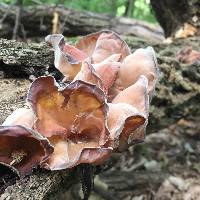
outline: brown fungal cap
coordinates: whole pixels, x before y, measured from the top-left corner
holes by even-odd
[[[112,143],[112,147],[116,149],[121,150],[127,147],[134,142],[140,142],[144,140],[145,136],[145,128],[147,124],[148,113],[149,109],[147,89],[148,87],[147,80],[145,76],[141,76],[135,84],[131,86],[119,93],[109,105],[108,120],[108,126]]]
[[[77,42],[76,47],[83,51],[84,52],[89,56],[87,57],[92,57],[93,63],[97,63],[101,62],[110,56],[114,54],[121,54],[121,56],[120,61],[121,61],[127,56],[130,54],[130,50],[128,46],[125,41],[123,41],[121,37],[116,33],[112,31],[106,30],[90,34],[83,37]]]
[[[46,160],[48,157],[53,151],[53,149],[46,138],[44,138],[40,135],[32,130],[23,126],[17,125],[15,126],[0,126],[0,162],[13,167],[16,168],[20,175],[23,176],[31,173],[32,169]]]
[[[54,61],[55,67],[63,73],[69,80],[73,80],[73,79],[77,74],[80,70],[81,66],[81,62],[90,57],[93,63],[98,63],[103,61],[114,54],[119,54],[121,55],[119,59],[121,62],[127,55],[131,54],[127,44],[121,39],[119,35],[114,32],[110,31],[102,31],[100,32],[94,33],[83,37],[78,41],[75,47],[64,42],[64,35],[58,34],[48,35],[45,39],[53,48],[55,57]]]
[[[49,139],[55,150],[45,166],[46,167],[53,170],[68,168],[79,164],[82,155],[85,156],[84,151],[86,149],[92,149],[93,152],[96,147],[97,150],[102,147],[107,142],[108,134],[106,119],[107,106],[105,102],[105,96],[102,90],[93,85],[80,80],[75,81],[68,85],[63,89],[59,89],[56,85],[56,83],[53,77],[49,76],[50,77],[43,77],[39,78],[33,82],[30,88],[28,96],[28,101],[31,103],[37,119],[33,128]]]
[[[118,76],[112,89],[111,88],[114,97],[115,96],[121,91],[134,84],[142,74],[143,75],[148,79],[148,87],[147,91],[151,99],[152,96],[154,91],[156,82],[157,82],[158,76],[159,70],[158,72],[157,61],[155,55],[155,53],[152,47],[148,47],[144,49],[141,49],[143,48],[137,50],[132,54],[126,57],[122,63],[122,64],[119,71]]]

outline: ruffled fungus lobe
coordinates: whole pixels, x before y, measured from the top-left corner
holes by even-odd
[[[54,64],[57,69],[67,77],[67,79],[72,80],[80,70],[81,64],[82,61],[87,58],[87,54],[86,56],[83,52],[76,48],[68,44],[65,44],[64,40],[64,36],[63,36],[60,34],[56,34],[52,35],[48,35],[45,39],[53,48],[54,50],[55,59],[54,60]]]
[[[141,142],[145,139],[145,129],[147,124],[149,105],[149,101],[147,92],[148,82],[145,76],[141,76],[135,84],[127,88],[118,94],[114,99],[109,105],[108,120],[108,127],[110,132],[110,136],[112,143],[112,147],[121,151],[126,148],[130,145],[134,143]]]
[[[127,56],[130,54],[130,50],[128,46],[124,40],[122,40],[120,36],[116,33],[112,31],[99,31],[101,32],[93,33],[83,37],[77,42],[76,47],[81,50],[87,54],[87,56],[92,58],[93,63],[98,63],[103,61],[109,57],[114,54],[121,54],[120,61],[121,61]]]
[[[113,85],[118,73],[120,64],[119,62],[111,61],[109,61],[110,57],[109,58],[102,62],[97,64],[91,64],[90,60],[84,61],[82,64],[80,72],[77,75],[74,79],[75,80],[81,80],[89,83],[94,84],[104,91],[104,92],[107,96],[110,87]]]
[[[105,84],[104,84],[102,79],[100,78],[95,70],[93,65],[91,64],[90,60],[86,60],[88,61],[84,61],[82,64],[80,72],[77,74],[73,81],[80,80],[84,81],[85,82],[90,83],[95,85],[101,89],[106,93],[107,93],[105,86]]]
[[[176,58],[181,62],[189,64],[200,63],[200,52],[197,51],[192,49],[192,47],[188,46],[190,47],[184,47],[186,48],[182,49],[177,53]]]
[[[27,175],[27,174],[31,173],[32,169],[38,165],[39,165],[46,161],[50,153],[51,154],[53,150],[53,149],[46,138],[42,137],[41,135],[30,129],[24,126],[18,125],[14,125],[16,126],[0,126],[0,162],[13,167],[18,171],[21,176]]]
[[[55,57],[54,63],[56,68],[62,72],[69,80],[72,80],[77,74],[80,70],[81,66],[81,62],[88,58],[91,58],[93,64],[95,64],[103,61],[114,54],[120,54],[119,60],[121,61],[130,54],[130,51],[127,44],[115,33],[111,31],[103,31],[94,33],[81,38],[74,47],[64,42],[64,37],[59,34],[48,35],[45,39],[53,48]]]
[[[41,77],[32,83],[28,95],[28,100],[31,104],[36,115],[37,119],[33,128],[49,139],[50,143],[54,146],[54,152],[44,167],[54,170],[69,168],[81,163],[97,163],[110,155],[111,148],[104,148],[103,145],[108,141],[108,133],[106,119],[107,106],[105,103],[105,95],[98,87],[79,80],[73,82],[64,88],[60,90],[53,77],[49,76],[50,77]]]
[[[155,53],[152,47],[148,47],[144,49],[141,48],[137,50],[132,54],[126,57],[122,63],[122,64],[119,71],[118,76],[113,87],[112,87],[110,92],[112,95],[112,97],[116,96],[119,92],[132,85],[136,82],[141,75],[144,75],[148,80],[148,92],[147,90],[151,100],[155,86],[158,76],[157,59],[156,61]]]
[[[46,161],[49,156],[53,151],[53,147],[50,145],[49,141],[38,133],[31,129],[34,123],[35,117],[31,109],[21,108],[13,112],[5,121],[0,128],[0,161],[1,163],[14,168],[18,171],[21,176],[23,176],[30,173],[34,167]]]

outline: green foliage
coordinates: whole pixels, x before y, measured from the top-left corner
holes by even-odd
[[[133,18],[137,18],[142,20],[154,23],[156,22],[156,20],[150,9],[150,4],[149,0],[138,0],[136,1],[135,2],[135,8],[133,14]]]
[[[156,23],[156,20],[154,16],[151,11],[150,6],[150,0],[134,0],[134,5],[132,6],[134,6],[132,14],[129,17],[142,20],[147,21],[152,23]],[[117,14],[118,16],[122,16],[124,13],[126,8],[124,3],[123,5],[122,3],[122,5],[118,7]]]
[[[125,12],[128,0],[23,0],[23,4],[24,6],[29,5],[33,5],[44,4],[53,5],[64,4],[65,7],[81,10],[85,10],[94,12],[99,13],[104,13],[117,16],[123,16]],[[132,0],[133,2],[132,8],[131,11],[132,11],[129,15],[129,17],[139,19],[150,22],[155,23],[156,19],[155,18],[151,12],[149,0]],[[0,0],[0,2],[2,2],[10,4],[14,4],[17,0]]]

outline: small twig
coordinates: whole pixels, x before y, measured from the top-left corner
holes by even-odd
[[[10,5],[0,20],[0,24],[2,24],[8,15],[9,10],[10,10],[12,5]]]
[[[13,31],[13,35],[12,39],[16,39],[17,38],[17,34],[19,30],[21,18],[22,4],[22,0],[17,0],[17,3],[16,3],[18,7],[17,8],[16,12],[15,25]]]
[[[100,187],[96,185],[94,187],[94,192],[98,194],[100,196],[104,198],[102,199],[109,200],[115,200],[116,199],[113,194],[105,190],[104,190]]]
[[[27,153],[22,150],[17,150],[19,151],[14,151],[11,156],[12,157],[12,161],[10,163],[11,166],[15,165],[21,162],[24,158],[25,157],[27,156]]]
[[[21,24],[21,31],[23,35],[23,39],[26,40],[27,39],[26,34],[26,32],[23,24]]]
[[[89,164],[82,164],[78,166],[78,170],[80,178],[81,183],[82,185],[82,189],[84,197],[83,200],[88,200],[89,197],[92,189],[93,189],[94,183],[94,167]]]
[[[52,34],[56,34],[60,33],[60,25],[59,18],[59,14],[56,10],[53,14],[53,18],[52,23],[53,25],[52,30]]]

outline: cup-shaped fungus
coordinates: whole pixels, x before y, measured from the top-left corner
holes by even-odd
[[[0,163],[5,164],[5,166],[10,166],[18,171],[20,176],[23,176],[31,173],[32,169],[38,165],[39,165],[46,161],[51,153],[53,152],[53,148],[50,144],[49,141],[38,133],[31,129],[29,125],[33,124],[34,119],[32,114],[30,110],[26,109],[19,109],[9,116],[0,128]]]
[[[157,64],[155,53],[152,47],[149,47],[145,49],[137,49],[132,55],[125,41],[121,39],[119,35],[111,31],[102,31],[88,35],[81,38],[74,47],[67,48],[68,44],[64,42],[64,37],[61,35],[50,35],[46,37],[46,41],[47,41],[52,45],[54,49],[55,59],[55,66],[67,77],[72,80],[75,76],[75,79],[80,78],[80,73],[82,73],[85,64],[86,58],[88,64],[92,65],[92,73],[96,75],[102,81],[104,86],[103,90],[108,96],[108,101],[110,101],[121,91],[135,83],[141,75],[145,75],[148,80],[148,92],[151,98],[157,78],[158,73]],[[92,80],[87,77],[86,80],[84,75],[84,81],[94,83],[92,78]],[[72,62],[72,60],[76,60],[76,62]],[[77,72],[82,71],[79,73]]]
[[[74,48],[79,55],[85,55],[81,56],[82,60],[79,59],[79,66],[80,70],[75,77],[73,81],[80,80],[94,84],[100,88],[104,93],[108,103],[108,118],[109,138],[108,145],[117,150],[123,149],[132,143],[139,142],[144,140],[146,126],[148,122],[149,102],[151,100],[155,87],[158,76],[157,59],[156,61],[155,53],[152,47],[148,47],[144,49],[140,48],[131,54],[127,44],[115,33],[111,31],[103,31],[85,36],[78,41]],[[71,54],[69,50],[64,52],[61,47],[66,45],[63,38],[62,39],[63,45],[56,48],[54,45],[55,55],[55,63],[59,56],[59,58],[66,64],[73,68],[69,60],[63,59],[67,54]],[[55,44],[56,40],[54,39],[57,35],[51,35],[47,39],[50,43]],[[57,68],[61,70],[61,66],[57,61]],[[66,76],[71,76],[72,74],[63,73]],[[62,52],[62,60],[60,56],[58,52]],[[75,60],[77,54],[73,54]]]
[[[110,140],[113,148],[121,151],[126,148],[130,145],[134,143],[142,142],[145,137],[145,131],[148,120],[149,104],[149,99],[147,91],[148,85],[148,81],[145,76],[141,76],[136,83],[122,91],[113,99],[112,103],[109,103],[108,122],[108,126],[110,133]]]
[[[50,76],[37,78],[32,84],[28,93],[28,102],[32,105],[32,110],[21,110],[20,114],[15,112],[9,117],[0,128],[0,162],[13,166],[20,171],[21,174],[26,174],[34,166],[39,163],[41,166],[51,170],[58,170],[73,167],[81,163],[99,164],[104,162],[110,155],[112,151],[122,151],[130,145],[144,140],[145,136],[145,130],[148,122],[149,104],[153,94],[158,75],[157,63],[153,48],[138,49],[132,55],[127,44],[115,33],[111,31],[103,31],[97,33],[91,34],[81,38],[75,46],[70,45],[64,42],[64,36],[56,34],[47,36],[46,41],[50,43],[54,49],[55,61],[55,66],[72,82],[67,85],[60,87],[56,82],[54,78]],[[53,153],[50,144],[55,148]]]
[[[176,59],[177,57],[178,61],[189,64],[200,63],[200,52],[199,52],[195,50],[193,50],[191,46],[187,46],[189,47],[186,47],[182,49],[176,54]]]
[[[130,51],[127,44],[119,37],[119,35],[111,31],[103,31],[94,33],[81,38],[74,47],[66,43],[63,36],[59,34],[48,35],[45,39],[53,48],[55,57],[54,63],[56,68],[62,72],[69,80],[72,80],[77,74],[80,70],[81,66],[81,62],[88,58],[91,58],[92,63],[96,64],[102,62],[106,59],[114,54],[118,54],[118,60],[121,61],[130,54]]]
[[[79,80],[72,82],[64,88],[59,88],[53,77],[50,76],[46,77],[40,77],[33,82],[28,93],[28,100],[31,104],[36,116],[36,120],[33,128],[49,139],[50,143],[54,146],[54,152],[46,163],[45,167],[52,170],[58,170],[72,167],[81,163],[98,163],[103,161],[110,155],[111,148],[105,148],[104,146],[108,139],[108,133],[106,120],[107,108],[105,101],[105,96],[101,89],[95,86]]]

